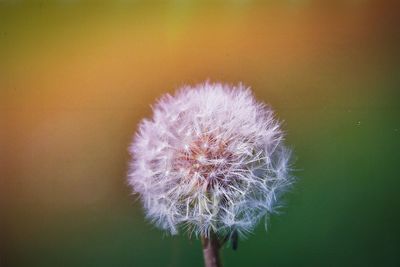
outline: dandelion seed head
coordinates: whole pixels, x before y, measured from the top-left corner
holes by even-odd
[[[256,101],[250,90],[242,85],[233,86],[217,83],[204,83],[193,87],[187,86],[182,88],[174,95],[167,94],[158,101],[153,108],[153,117],[142,121],[129,149],[132,156],[128,180],[134,191],[140,195],[147,217],[159,227],[173,234],[183,230],[196,235],[209,236],[211,231],[217,234],[229,234],[234,230],[243,235],[252,231],[259,220],[275,211],[280,194],[285,191],[292,181],[289,171],[290,152],[283,143],[284,136],[279,123],[271,109],[264,104]]]

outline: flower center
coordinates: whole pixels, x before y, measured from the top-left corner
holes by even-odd
[[[173,169],[181,174],[184,180],[189,180],[196,181],[196,185],[206,185],[206,188],[211,186],[211,187],[218,183],[222,184],[227,182],[226,174],[231,165],[232,160],[234,156],[228,149],[228,142],[225,141],[210,134],[205,134],[193,141],[182,149],[178,151],[177,155],[173,161]]]

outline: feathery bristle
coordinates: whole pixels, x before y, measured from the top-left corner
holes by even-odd
[[[135,192],[139,193],[147,215],[157,226],[174,234],[185,228],[191,234],[209,236],[211,231],[221,235],[231,233],[234,229],[241,235],[250,232],[261,218],[273,212],[279,196],[292,181],[289,171],[290,151],[283,145],[283,135],[279,123],[274,117],[273,111],[265,105],[256,101],[250,90],[241,85],[232,86],[216,83],[206,83],[191,87],[184,87],[173,96],[166,94],[153,108],[153,118],[143,120],[130,148],[132,158],[129,175],[129,183]]]

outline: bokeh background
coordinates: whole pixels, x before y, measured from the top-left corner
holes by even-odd
[[[0,266],[202,266],[202,254],[199,241],[182,236],[170,237],[146,222],[140,205],[125,182],[129,157],[127,147],[140,119],[151,114],[151,105],[156,98],[185,84],[194,84],[206,80],[233,83],[242,82],[252,87],[257,98],[273,106],[287,133],[287,144],[294,149],[297,184],[285,199],[286,207],[281,210],[281,215],[271,218],[267,233],[262,222],[253,234],[239,244],[239,251],[224,248],[223,259],[226,266],[400,266],[400,169],[400,5],[398,1],[294,1],[181,1],[159,2],[9,1],[0,1]]]

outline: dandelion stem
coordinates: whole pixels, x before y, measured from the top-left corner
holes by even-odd
[[[201,238],[202,242],[204,259],[204,266],[207,267],[222,267],[219,254],[220,244],[217,236],[212,232],[208,238],[204,236]]]

